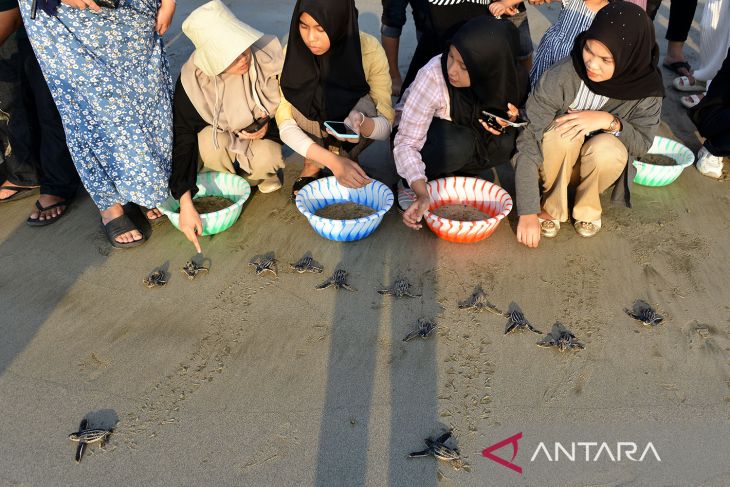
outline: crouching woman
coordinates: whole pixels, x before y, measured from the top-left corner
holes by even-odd
[[[659,53],[651,20],[641,8],[633,4],[618,2],[607,5],[599,11],[589,29],[577,37],[570,57],[557,64],[544,74],[528,100],[526,108],[530,123],[517,140],[517,153],[513,159],[515,167],[517,209],[520,216],[517,231],[517,240],[529,247],[537,247],[541,237],[556,237],[562,223],[569,220],[568,185],[575,185],[575,201],[572,212],[575,230],[581,237],[592,237],[600,230],[602,210],[599,194],[613,186],[611,200],[630,207],[630,190],[635,171],[629,161],[646,153],[651,145],[660,121],[663,92],[662,78],[657,67]]]
[[[197,48],[182,68],[175,92],[173,120],[174,131],[172,172],[169,186],[173,197],[180,200],[180,228],[200,252],[197,236],[202,232],[201,218],[191,202],[197,191],[196,179],[199,169],[242,175],[263,193],[273,192],[281,188],[280,171],[284,166],[274,115],[280,102],[279,76],[283,65],[283,50],[277,38],[265,35],[237,19],[220,0],[214,0],[193,11],[183,24],[183,30]]]

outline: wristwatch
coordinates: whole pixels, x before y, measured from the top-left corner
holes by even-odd
[[[621,129],[621,122],[618,117],[617,118],[614,114],[613,119],[609,125],[609,126],[608,130],[604,130],[604,132],[613,134],[614,136],[619,137],[621,134],[620,127]]]

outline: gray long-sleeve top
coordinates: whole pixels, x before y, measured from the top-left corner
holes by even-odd
[[[539,168],[542,163],[542,142],[543,134],[556,117],[566,114],[578,91],[581,81],[573,66],[571,58],[569,57],[555,65],[543,75],[528,99],[526,106],[527,115],[530,122],[517,139],[517,152],[511,161],[515,169],[516,204],[519,215],[538,214],[541,210]],[[609,99],[601,110],[612,114],[620,119],[622,128],[619,139],[626,147],[629,155],[628,164],[614,186],[611,197],[612,202],[630,207],[630,187],[637,170],[630,162],[646,153],[651,146],[660,121],[662,102],[662,97],[648,97],[637,100],[627,100]]]

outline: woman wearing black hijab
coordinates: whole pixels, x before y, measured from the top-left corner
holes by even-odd
[[[458,30],[444,53],[433,58],[419,72],[413,83],[403,95],[402,114],[393,150],[397,171],[415,192],[417,199],[404,213],[403,222],[414,230],[420,228],[420,221],[429,204],[426,181],[454,173],[479,176],[491,167],[507,162],[514,151],[516,130],[503,122],[500,131],[485,124],[482,110],[514,119],[527,93],[528,83],[526,72],[515,60],[515,47],[518,41],[517,29],[508,21],[485,16],[470,20]]]
[[[651,20],[639,6],[625,2],[616,2],[606,6],[599,11],[589,29],[578,36],[571,55],[544,73],[528,100],[526,107],[530,123],[517,140],[517,153],[513,159],[516,173],[516,204],[520,216],[517,231],[517,240],[529,247],[537,247],[541,236],[555,237],[562,222],[568,221],[570,214],[568,207],[568,184],[577,183],[575,201],[572,213],[575,229],[580,236],[591,237],[601,229],[601,213],[600,194],[613,185],[612,200],[630,207],[630,186],[637,170],[627,162],[647,153],[659,124],[664,93],[662,79],[657,67],[659,53]]]
[[[340,184],[355,188],[368,184],[371,177],[389,182],[395,177],[392,163],[362,167],[357,160],[359,154],[374,140],[385,140],[390,134],[394,113],[390,100],[391,84],[387,59],[383,50],[376,38],[358,31],[358,13],[353,0],[298,0],[292,18],[284,65],[281,77],[282,98],[276,117],[282,141],[305,158],[304,167],[292,190],[293,197],[300,188],[321,176],[321,169],[325,167],[332,171]],[[327,121],[345,122],[359,135],[359,139],[338,139],[322,125]]]

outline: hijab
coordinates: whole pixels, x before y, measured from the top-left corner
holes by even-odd
[[[664,96],[664,88],[661,74],[658,68],[659,49],[656,43],[654,27],[650,19],[641,7],[627,2],[612,2],[598,11],[590,27],[576,37],[571,55],[574,67],[580,78],[593,93],[611,98],[623,100],[634,100],[656,96]],[[599,40],[610,50],[614,59],[614,73],[611,79],[600,82],[593,81],[588,77],[582,55],[587,39]]]
[[[288,45],[281,80],[281,88],[286,99],[306,118],[320,122],[330,120],[343,121],[361,97],[369,93],[370,88],[366,80],[363,66],[358,23],[358,13],[353,0],[297,0],[291,22]],[[315,19],[328,35],[330,42],[330,48],[324,55],[315,56],[305,44],[299,32],[300,15],[305,12]]]
[[[450,101],[450,115],[453,123],[473,129],[477,145],[477,151],[481,158],[487,157],[489,142],[495,137],[485,129],[478,120],[483,118],[482,110],[497,114],[506,113],[508,102],[519,107],[523,103],[527,93],[528,78],[524,69],[518,65],[515,56],[519,40],[517,30],[509,20],[499,20],[489,16],[482,16],[466,22],[455,34],[450,42],[459,52],[469,74],[470,86],[466,88],[455,88],[448,80],[447,64],[449,45],[442,56],[442,70],[448,89]],[[497,137],[507,139],[515,135],[506,133]]]

